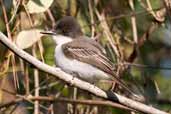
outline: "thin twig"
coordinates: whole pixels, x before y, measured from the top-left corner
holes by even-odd
[[[137,28],[136,23],[136,17],[134,14],[131,18],[132,28],[132,30],[134,42],[136,45],[138,42]],[[129,4],[131,8],[131,9],[134,13],[135,11],[133,0],[129,0]]]
[[[16,72],[16,67],[15,56],[13,54],[11,57],[12,69],[12,71],[14,79],[15,84],[14,82],[15,88],[19,88],[19,81],[18,76]]]
[[[50,9],[49,10],[48,8],[47,13],[50,19],[52,24],[52,28],[54,28],[56,23],[55,20],[55,19]]]
[[[39,95],[39,74],[38,69],[35,69],[34,67],[34,81],[35,93],[35,97],[38,97]],[[39,114],[39,101],[37,100],[35,100],[34,105],[34,114]],[[37,58],[36,51],[36,46],[34,43],[32,50],[33,55],[36,59]]]
[[[77,99],[78,89],[79,88],[74,87],[73,98],[73,100],[76,100]],[[76,110],[77,112],[76,107],[78,105],[74,104],[73,104],[73,113],[76,114]]]
[[[88,0],[88,4],[90,16],[91,23],[94,23],[93,8],[91,7],[93,7],[92,3],[93,1],[92,0]],[[95,34],[95,28],[93,24],[91,27],[91,38],[94,38]]]
[[[121,65],[125,65],[137,67],[142,68],[147,68],[150,69],[148,68],[153,69],[168,70],[171,70],[171,67],[166,67],[162,66],[164,67],[160,66],[155,66],[149,65],[139,64],[133,63],[126,62],[119,64]],[[116,63],[116,65],[117,65],[117,64]]]
[[[28,69],[29,70],[28,68],[28,64],[26,63],[27,64],[25,70],[25,76],[26,88],[26,95],[29,95],[30,93],[30,87],[29,80],[30,82],[29,73]]]

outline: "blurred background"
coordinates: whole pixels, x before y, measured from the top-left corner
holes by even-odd
[[[83,32],[88,36],[100,43],[107,50],[107,56],[117,65],[117,73],[134,92],[144,97],[143,103],[153,106],[164,111],[171,112],[171,28],[171,5],[169,0],[97,0],[0,0],[0,30],[20,48],[26,51],[41,61],[51,66],[55,66],[54,61],[54,54],[55,44],[51,38],[40,34],[41,31],[52,29],[57,21],[64,16],[69,15],[75,17],[80,24]],[[96,101],[104,101],[82,90],[73,87],[45,73],[40,71],[15,55],[0,42],[0,114],[33,114],[100,114],[127,114],[140,113],[130,111],[127,109],[115,107],[115,106],[95,104]],[[57,98],[55,102],[42,100],[43,101],[23,99],[20,99],[25,96],[33,96],[37,97],[44,96],[49,97],[54,96]],[[116,92],[128,97],[130,96],[119,87],[117,87]],[[103,84],[99,84],[101,88],[109,88],[108,82]],[[82,101],[88,101],[92,101],[92,104],[87,104]],[[16,103],[11,104],[9,103],[16,100]],[[73,102],[75,101],[80,101],[81,103]]]

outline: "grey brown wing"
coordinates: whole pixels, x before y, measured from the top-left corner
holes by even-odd
[[[100,69],[109,74],[113,75],[113,70],[114,72],[115,68],[112,62],[110,62],[110,60],[101,52],[103,51],[96,47],[97,46],[86,44],[89,43],[84,41],[84,40],[81,41],[79,41],[79,43],[75,41],[73,41],[63,45],[62,47],[65,55],[70,58],[76,59],[82,62],[84,62],[90,64],[91,64],[96,67]],[[77,43],[77,45],[74,44]]]

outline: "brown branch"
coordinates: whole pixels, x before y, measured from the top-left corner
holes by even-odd
[[[58,96],[53,97],[39,96],[25,95],[27,96],[18,95],[15,93],[9,91],[5,89],[3,89],[1,90],[16,97],[17,99],[11,101],[0,105],[0,109],[6,107],[10,107],[8,106],[14,105],[25,100],[28,101],[41,101],[56,102],[65,102],[75,104],[93,105],[104,106],[110,106],[116,108],[118,108],[130,111],[136,111],[132,109],[120,104],[111,102],[112,101],[96,100],[80,100],[76,99],[78,100],[63,98],[64,97],[59,98]],[[17,98],[18,97],[20,98]]]
[[[73,104],[79,104],[90,105],[94,105],[101,106],[99,105],[104,106],[110,106],[116,108],[118,108],[126,110],[133,111],[133,110],[120,104],[109,101],[95,100],[78,100],[74,99],[76,100],[64,98],[60,98],[46,97],[38,96],[40,97],[31,97],[28,99],[33,100],[38,100],[43,101],[41,100],[45,101],[58,102],[65,102]]]
[[[136,111],[132,109],[127,107],[120,104],[109,101],[99,100],[76,100],[64,98],[58,98],[52,97],[40,96],[36,97],[32,96],[25,97],[27,96],[22,96],[18,95],[19,98],[16,99],[6,103],[0,105],[0,109],[6,107],[10,107],[8,106],[14,105],[25,100],[28,101],[41,101],[56,102],[63,102],[61,103],[65,102],[73,104],[77,104],[90,105],[105,106],[110,106],[116,108],[118,108],[130,111]]]
[[[54,76],[55,77],[60,79],[66,82],[83,90],[85,90],[99,97],[110,100],[110,101],[119,102],[119,103],[128,107],[136,110],[142,112],[152,114],[169,114],[165,112],[157,109],[151,106],[146,105],[136,101],[130,99],[113,92],[106,92],[99,88],[87,82],[81,80],[71,75],[64,72],[59,68],[54,68],[48,65],[43,63],[38,60],[21,49],[20,49],[13,43],[1,32],[0,33],[0,41],[7,47],[17,55],[21,58],[33,65],[40,70],[41,70]]]

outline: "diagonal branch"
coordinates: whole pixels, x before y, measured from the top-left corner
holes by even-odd
[[[55,68],[43,63],[38,60],[21,49],[20,49],[13,43],[1,32],[0,33],[0,41],[7,47],[17,55],[21,58],[25,60],[36,67],[37,68],[58,78],[65,81],[66,82],[79,88],[83,90],[85,90],[92,93],[93,94],[99,97],[107,99],[112,101],[119,102],[119,103],[124,105],[128,107],[136,110],[142,112],[152,114],[169,114],[165,112],[152,107],[138,102],[125,97],[120,95],[116,93],[106,92],[95,86],[89,83],[78,79],[64,72],[59,68]]]

